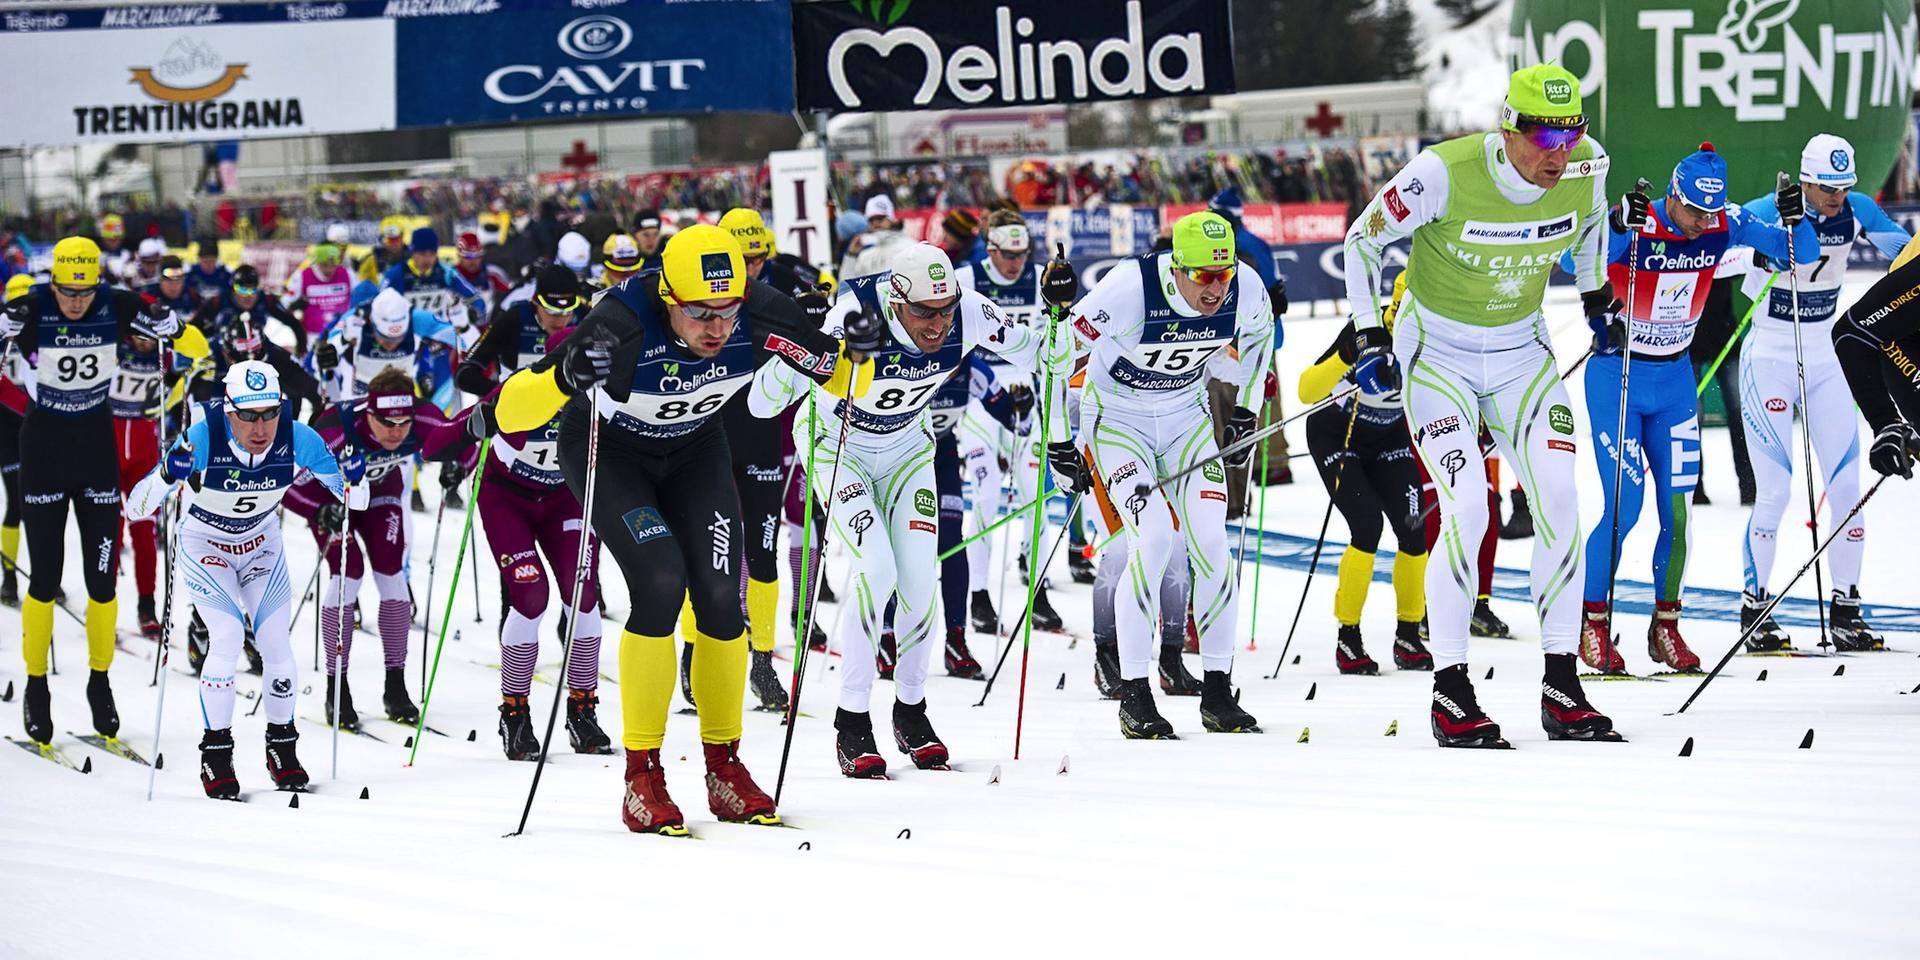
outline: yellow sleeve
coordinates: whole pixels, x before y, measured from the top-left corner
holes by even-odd
[[[844,398],[857,399],[865,395],[874,377],[875,365],[870,357],[856,364],[848,360],[844,344],[842,344],[834,372],[822,388],[831,395]]]
[[[502,386],[496,405],[495,414],[500,431],[504,433],[529,431],[544,426],[568,401],[568,396],[557,384],[557,366],[537,372],[531,369],[515,372]]]
[[[202,360],[210,355],[210,345],[201,329],[188,323],[171,342],[171,350],[192,360]]]
[[[1909,241],[1896,257],[1889,269],[1889,273],[1897,269],[1916,256],[1920,254],[1920,235]]]
[[[1330,395],[1334,387],[1347,372],[1351,365],[1341,359],[1336,351],[1323,360],[1310,367],[1302,374],[1299,384],[1299,398],[1305,403],[1317,403]]]

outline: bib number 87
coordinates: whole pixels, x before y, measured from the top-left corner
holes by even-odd
[[[939,380],[912,388],[890,388],[881,392],[874,402],[874,409],[882,411],[891,411],[903,408],[917,408],[926,397],[940,386]]]
[[[719,394],[713,394],[692,402],[681,400],[673,400],[662,403],[657,412],[658,419],[662,421],[672,421],[692,415],[703,415],[710,414],[724,404],[727,396]]]

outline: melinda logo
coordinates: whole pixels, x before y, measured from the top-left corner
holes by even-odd
[[[920,56],[921,81],[911,100],[916,105],[932,104],[944,80],[949,95],[965,103],[979,103],[995,97],[995,84],[1001,99],[1014,102],[1088,98],[1093,92],[1106,97],[1191,94],[1206,89],[1202,38],[1198,32],[1163,35],[1149,42],[1143,37],[1141,2],[1130,0],[1125,4],[1126,36],[1101,39],[1089,48],[1076,39],[1029,39],[1036,30],[1033,19],[1018,16],[1007,6],[993,7],[995,50],[969,44],[945,52],[931,34],[914,26],[896,26],[883,33],[867,28],[847,30],[832,41],[826,53],[826,69],[833,93],[843,107],[860,107],[863,101],[847,74],[845,59],[855,48],[867,48],[885,58],[904,45]],[[882,6],[889,26],[902,19],[911,0],[869,0],[854,7],[879,21]],[[1169,73],[1169,53],[1177,55],[1178,74]]]

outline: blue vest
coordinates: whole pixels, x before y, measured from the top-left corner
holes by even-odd
[[[596,408],[610,423],[647,439],[671,439],[689,435],[719,412],[729,398],[750,383],[755,371],[755,356],[749,318],[743,306],[730,336],[718,354],[708,359],[693,358],[674,346],[677,339],[664,313],[640,292],[639,284],[623,283],[606,292],[630,309],[642,328],[644,346],[632,370],[626,400],[616,402],[603,391],[595,392]]]
[[[287,489],[292,485],[296,471],[292,410],[284,403],[273,442],[257,466],[247,466],[235,452],[235,443],[229,433],[223,400],[203,404],[208,432],[208,458],[200,489],[195,495],[187,513],[202,522],[228,534],[243,534],[273,515]]]
[[[1229,285],[1221,307],[1209,317],[1182,317],[1170,304],[1168,291],[1160,285],[1157,267],[1158,253],[1150,253],[1135,259],[1141,273],[1145,312],[1139,346],[1115,362],[1108,372],[1118,384],[1140,390],[1167,391],[1189,388],[1204,376],[1206,361],[1236,336],[1238,279]]]
[[[353,373],[357,391],[364,393],[375,376],[387,367],[397,367],[413,378],[417,375],[420,345],[411,326],[393,349],[384,348],[372,333],[370,320],[354,352]]]
[[[517,364],[514,370],[530,367],[539,358],[545,356],[548,333],[539,326],[532,301],[523,301],[514,306],[513,311],[518,323]],[[506,369],[507,364],[502,363],[502,377],[513,371]]]
[[[34,399],[37,406],[51,413],[74,415],[93,413],[106,403],[117,364],[119,325],[112,312],[112,294],[108,285],[100,284],[87,312],[80,320],[69,320],[60,312],[50,283],[33,287],[38,318],[35,369],[37,384]]]

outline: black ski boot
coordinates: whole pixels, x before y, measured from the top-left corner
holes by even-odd
[[[609,737],[597,722],[597,695],[595,691],[574,689],[569,691],[566,709],[566,729],[570,744],[575,753],[584,754],[610,755],[614,752]]]
[[[1745,649],[1753,653],[1767,653],[1793,650],[1790,638],[1769,613],[1763,620],[1759,615],[1770,599],[1764,590],[1759,593],[1742,592],[1741,626]]]
[[[190,668],[195,676],[199,676],[210,647],[210,633],[196,607],[192,614],[187,630],[187,651]]]
[[[932,728],[927,716],[925,699],[918,704],[908,705],[896,700],[893,707],[893,725],[896,744],[902,753],[909,755],[916,768],[924,770],[948,770],[949,751]]]
[[[389,719],[400,724],[416,724],[419,720],[419,710],[411,700],[405,685],[403,667],[386,670],[385,689],[383,693],[383,704]]]
[[[970,619],[972,628],[977,632],[993,634],[1000,630],[1000,622],[987,591],[979,590],[972,592],[970,600]]]
[[[1500,727],[1480,710],[1465,663],[1435,671],[1429,724],[1436,740],[1441,747],[1511,749],[1511,744],[1500,736]]]
[[[1103,699],[1114,700],[1121,700],[1124,690],[1124,682],[1121,677],[1117,648],[1117,641],[1105,641],[1095,640],[1094,681],[1098,692]]]
[[[680,667],[680,685],[682,695],[689,707],[696,707],[692,683],[693,655],[694,648],[692,643],[683,643],[681,648]]]
[[[237,800],[240,795],[240,787],[233,765],[234,740],[230,729],[204,730],[200,747],[201,755],[199,779],[208,798],[224,800]]]
[[[150,594],[142,594],[138,596],[136,607],[138,624],[143,636],[150,640],[159,640],[162,635],[162,628],[157,615],[154,597]]]
[[[1203,686],[1200,680],[1192,675],[1185,666],[1180,645],[1161,644],[1158,664],[1159,686],[1165,695],[1183,697],[1202,696]]]
[[[885,630],[880,638],[875,655],[875,662],[878,679],[889,681],[893,680],[895,667],[898,659],[896,634],[891,630]]]
[[[1379,672],[1378,664],[1365,651],[1359,627],[1355,625],[1340,625],[1336,643],[1336,663],[1340,673],[1346,675],[1378,676]]]
[[[1121,680],[1121,703],[1118,713],[1123,736],[1129,739],[1179,739],[1172,727],[1158,712],[1147,679]]]
[[[296,748],[299,735],[293,722],[281,724],[268,723],[265,740],[267,767],[277,790],[292,792],[305,792],[310,779],[297,757]]]
[[[355,731],[360,730],[360,722],[353,703],[350,685],[344,676],[338,679],[339,725],[344,730]],[[326,695],[323,708],[326,721],[331,725],[335,721],[334,706],[336,677],[328,676]]]
[[[421,490],[416,486],[412,492],[410,502],[410,507],[413,512],[423,514],[428,512],[422,496]]]
[[[1396,669],[1414,671],[1432,671],[1434,667],[1432,656],[1424,645],[1421,624],[1417,621],[1398,621],[1396,628],[1396,634],[1393,649],[1393,659]]]
[[[1096,577],[1096,567],[1092,560],[1084,555],[1083,545],[1069,544],[1068,564],[1071,577],[1075,583],[1086,584],[1094,584]]]
[[[1860,599],[1856,586],[1844,593],[1837,589],[1832,591],[1829,609],[1829,619],[1834,650],[1843,652],[1885,650],[1884,637],[1871,629],[1861,615]]]
[[[1256,719],[1238,706],[1238,695],[1232,688],[1230,674],[1225,671],[1205,671],[1200,709],[1203,725],[1209,732],[1230,733],[1262,733]]]
[[[1490,597],[1482,596],[1477,599],[1471,615],[1470,624],[1470,635],[1474,637],[1507,639],[1511,637],[1510,627],[1490,608]]]
[[[1585,697],[1579,680],[1575,654],[1546,654],[1543,674],[1541,709],[1542,724],[1551,740],[1582,740],[1612,742],[1624,742],[1624,738],[1613,729],[1611,719],[1596,710]]]
[[[27,676],[23,699],[23,722],[27,736],[33,741],[43,745],[51,743],[53,728],[50,711],[50,692],[47,676]]]
[[[773,651],[752,650],[750,654],[749,685],[752,693],[760,700],[760,710],[784,714],[789,708],[788,694],[773,665]]]
[[[1534,526],[1529,507],[1528,499],[1524,491],[1516,488],[1512,492],[1512,511],[1507,520],[1501,526],[1497,536],[1502,540],[1523,539],[1534,536]]]
[[[1035,590],[1031,616],[1032,624],[1035,629],[1050,632],[1058,632],[1063,630],[1064,621],[1051,605],[1047,589],[1044,583]]]
[[[503,701],[498,709],[499,713],[498,729],[506,758],[512,761],[532,761],[538,757],[540,746],[531,721],[529,702],[527,696],[503,696]]]
[[[20,596],[17,573],[10,564],[4,568],[4,572],[0,572],[0,605],[17,608],[20,606]]]
[[[95,670],[90,672],[86,690],[86,695],[91,711],[94,729],[102,736],[110,739],[115,737],[121,726],[107,672]]]
[[[971,653],[967,639],[967,631],[965,627],[956,625],[947,629],[943,657],[945,669],[949,676],[964,679],[985,680],[983,667]]]
[[[836,732],[836,752],[840,769],[845,777],[860,779],[886,779],[886,761],[879,753],[873,733],[870,714],[865,712],[851,712],[841,708],[836,710],[834,724]]]

